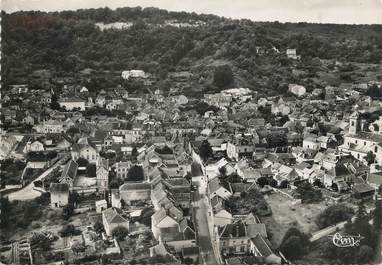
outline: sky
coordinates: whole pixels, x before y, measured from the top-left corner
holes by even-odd
[[[217,15],[234,18],[244,18],[256,21],[302,22],[327,23],[350,24],[382,24],[382,0],[0,0],[2,3],[2,9],[8,13],[23,10],[59,11],[64,10],[71,10],[89,8],[109,7],[112,9],[129,6],[156,7],[173,11],[183,11]]]

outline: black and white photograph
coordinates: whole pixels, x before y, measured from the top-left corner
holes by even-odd
[[[0,264],[21,265],[151,265],[319,265],[382,264],[382,0],[6,0],[0,0],[1,11],[0,22]]]

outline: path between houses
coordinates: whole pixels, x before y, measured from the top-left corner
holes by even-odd
[[[23,188],[17,191],[11,193],[7,195],[8,199],[11,201],[19,200],[22,201],[35,199],[41,195],[41,192],[38,191],[34,189],[34,181],[41,180],[47,176],[55,169],[63,164],[68,158],[68,156],[64,156],[64,157],[55,163],[55,164],[45,171],[38,177],[33,181]]]

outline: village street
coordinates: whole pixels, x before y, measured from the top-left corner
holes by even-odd
[[[64,156],[62,159],[58,160],[55,164],[45,171],[38,177],[33,181],[23,188],[10,194],[7,196],[10,201],[21,200],[19,201],[31,200],[36,198],[40,196],[41,194],[42,193],[34,189],[34,181],[41,180],[45,178],[47,176],[55,169],[63,164],[68,158],[68,156]]]

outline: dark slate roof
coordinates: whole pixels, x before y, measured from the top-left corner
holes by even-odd
[[[68,177],[72,179],[74,179],[77,175],[78,164],[73,160],[70,160],[65,166],[61,175],[61,178],[59,179],[63,179]]]
[[[51,183],[50,186],[50,192],[53,193],[68,193],[69,191],[69,185],[66,183]]]
[[[261,255],[265,257],[269,256],[273,253],[271,249],[265,239],[259,234],[253,238],[252,237],[252,241],[261,254]]]
[[[229,238],[233,237],[236,238],[241,237],[245,237],[246,235],[246,230],[245,225],[244,223],[240,221],[240,222],[224,225],[226,226],[220,227],[218,228],[220,237],[223,238]]]

